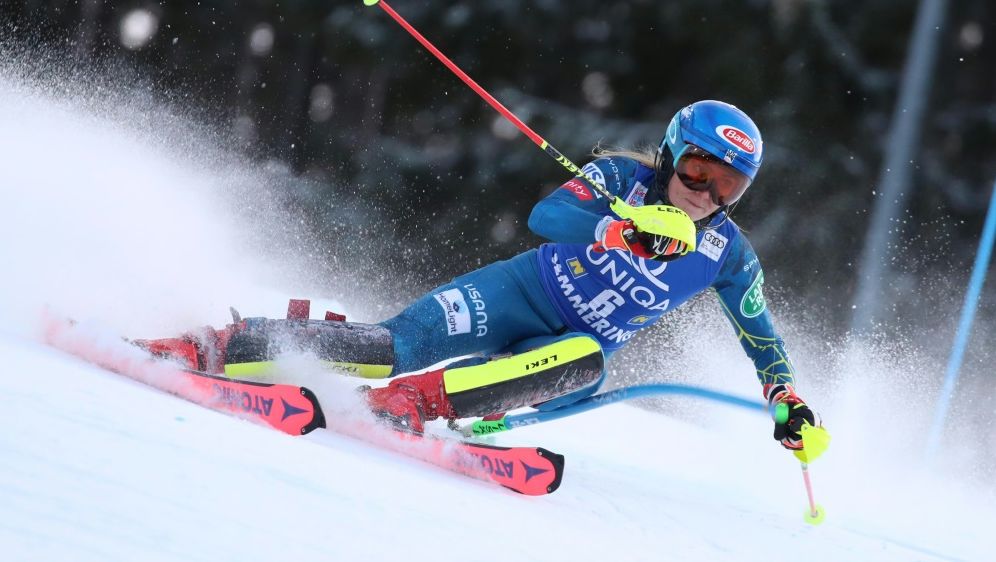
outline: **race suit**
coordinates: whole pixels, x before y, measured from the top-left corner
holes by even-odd
[[[606,360],[637,333],[703,290],[713,288],[746,353],[753,360],[761,384],[793,382],[793,369],[780,338],[775,331],[762,293],[763,273],[755,253],[734,222],[721,213],[712,220],[712,228],[698,232],[697,251],[670,262],[649,261],[624,251],[594,252],[593,247],[595,227],[604,216],[615,216],[606,198],[575,177],[534,206],[529,222],[530,229],[553,242],[459,277],[421,297],[396,317],[380,323],[393,334],[395,360],[392,375],[423,369],[443,360],[464,355],[515,353],[564,338],[582,336],[598,340]],[[611,157],[591,161],[583,170],[606,190],[634,206],[659,203],[645,200],[654,179],[654,170],[630,158]],[[595,393],[604,379],[604,371],[596,383],[543,405],[543,409],[559,407]]]

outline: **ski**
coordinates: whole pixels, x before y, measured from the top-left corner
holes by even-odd
[[[468,477],[498,484],[521,494],[533,496],[549,494],[558,489],[563,477],[564,457],[539,447],[503,447],[431,435],[418,435],[389,428],[373,420],[361,420],[351,416],[326,418],[315,394],[303,386],[246,381],[184,368],[157,358],[124,340],[82,328],[74,322],[63,319],[44,318],[44,341],[53,347],[110,371],[216,411],[264,424],[290,435],[305,435],[321,427]]]
[[[108,370],[211,409],[243,419],[259,422],[291,435],[302,435],[325,426],[325,418],[315,394],[304,386],[264,383],[231,379],[181,367],[155,358],[118,338],[106,338],[92,331],[81,329],[74,322],[58,319],[45,319],[44,340],[51,346]]]
[[[472,477],[485,477],[507,488],[526,495],[544,495],[552,493],[559,488],[563,475],[564,457],[540,447],[503,447],[459,441],[457,446],[462,449],[461,455],[455,455],[452,464],[452,469]]]
[[[280,431],[293,435],[304,435],[318,428],[325,427],[324,415],[314,393],[305,387],[285,384],[270,384],[232,379],[184,369],[178,372],[184,391],[172,393],[198,404],[242,418],[260,421]]]
[[[558,489],[562,481],[564,469],[564,456],[542,448],[525,446],[504,447],[427,434],[419,435],[388,428],[375,422],[363,422],[356,420],[330,420],[329,429],[335,433],[347,435],[388,450],[399,453],[472,478],[498,484],[521,494],[533,496],[550,494]]]

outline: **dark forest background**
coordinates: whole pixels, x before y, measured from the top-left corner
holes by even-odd
[[[467,270],[539,244],[524,224],[533,203],[567,179],[564,170],[509,125],[378,8],[367,8],[359,1],[201,1],[7,0],[0,4],[3,43],[53,53],[76,67],[98,71],[126,68],[150,81],[164,101],[185,108],[226,133],[232,149],[291,172],[280,176],[286,205],[305,220],[322,243],[312,248],[331,269],[347,263],[359,278],[392,278],[401,301]],[[785,300],[793,300],[839,333],[847,329],[856,274],[918,4],[910,0],[754,0],[642,1],[572,0],[430,1],[396,0],[391,5],[489,91],[566,155],[581,164],[596,143],[628,147],[657,143],[674,111],[693,101],[710,97],[734,103],[752,115],[764,134],[766,163],[734,217],[747,231],[766,268],[768,286]],[[988,0],[949,2],[916,158],[908,208],[896,225],[888,294],[882,294],[885,322],[920,323],[928,335],[949,341],[977,245],[996,170],[996,4]],[[996,318],[992,280],[982,300],[982,323]],[[387,245],[397,260],[364,261],[371,248]]]

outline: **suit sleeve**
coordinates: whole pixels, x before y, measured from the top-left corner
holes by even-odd
[[[609,208],[609,199],[599,193],[581,178],[573,178],[554,191],[535,205],[530,215],[528,223],[530,229],[535,233],[554,242],[585,244],[593,242],[596,225],[606,216],[618,218]],[[618,195],[634,182],[631,168],[619,166],[614,172],[606,159],[597,159],[584,167],[584,172],[597,181],[613,195]]]
[[[764,385],[783,383],[794,384],[794,369],[785,349],[784,342],[775,329],[762,292],[764,278],[762,269],[753,249],[741,232],[733,240],[729,252],[712,287],[716,290],[721,306],[731,323],[744,350],[754,363],[759,381]]]

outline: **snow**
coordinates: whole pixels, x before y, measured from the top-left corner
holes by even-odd
[[[231,168],[211,165],[219,156],[198,137],[184,150],[169,149],[169,130],[188,130],[188,122],[154,109],[140,120],[157,126],[132,127],[122,114],[102,112],[89,101],[37,92],[0,73],[0,164],[0,356],[4,359],[0,390],[0,559],[13,561],[388,560],[772,560],[839,561],[992,560],[996,511],[991,481],[952,467],[959,457],[927,467],[917,454],[871,435],[878,426],[902,434],[901,421],[866,412],[868,386],[849,395],[824,397],[824,415],[834,439],[829,452],[810,467],[817,500],[827,509],[827,522],[814,528],[803,521],[806,498],[798,462],[771,440],[769,419],[704,401],[690,420],[619,403],[574,417],[495,435],[497,444],[542,446],[566,456],[566,474],[560,490],[546,497],[525,497],[324,430],[296,438],[197,406],[72,358],[41,343],[36,325],[43,309],[101,322],[109,332],[145,338],[226,320],[228,303],[252,303],[254,314],[282,315],[296,268],[243,247],[245,223],[223,212],[225,199],[216,196]],[[285,363],[327,404],[335,404],[358,382],[317,370],[303,357]],[[335,308],[335,295],[317,292]],[[109,156],[128,153],[126,162]]]
[[[832,453],[811,466],[817,498],[828,510],[828,521],[816,528],[804,523],[805,494],[796,461],[767,441],[765,422],[748,413],[730,414],[737,430],[724,434],[626,405],[614,405],[571,418],[503,433],[497,443],[541,445],[568,457],[562,488],[550,496],[529,498],[322,430],[299,438],[213,412],[95,367],[24,337],[3,337],[0,346],[6,369],[0,387],[5,404],[0,435],[0,539],[7,560],[140,560],[383,559],[404,557],[476,560],[620,559],[625,560],[769,560],[773,553],[804,553],[807,560],[984,560],[994,544],[985,527],[993,522],[993,506],[976,504],[950,490],[931,489],[901,474],[870,489],[842,478]]]

